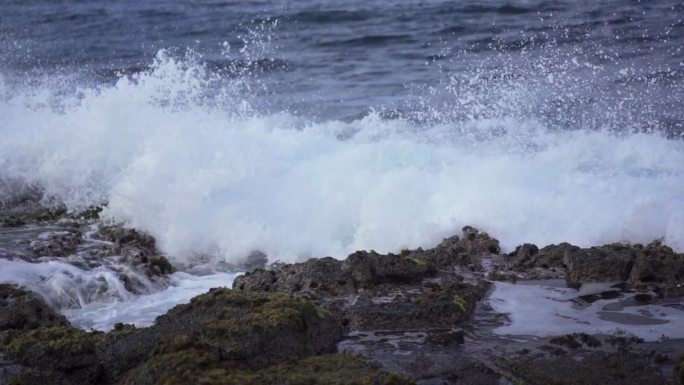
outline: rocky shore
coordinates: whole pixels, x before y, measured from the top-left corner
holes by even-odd
[[[509,254],[502,253],[497,240],[485,232],[469,227],[430,249],[405,250],[393,255],[360,250],[341,260],[330,258],[311,259],[300,263],[263,266],[264,255],[254,254],[248,272],[234,280],[231,288],[217,288],[174,307],[148,327],[119,324],[110,332],[88,331],[74,327],[47,299],[18,284],[0,284],[0,384],[415,384],[684,384],[684,339],[670,338],[648,341],[628,333],[596,333],[575,332],[553,335],[503,335],[493,330],[510,322],[508,315],[496,312],[487,300],[494,289],[549,281],[575,290],[599,282],[608,286],[570,299],[578,309],[608,299],[616,301],[602,308],[601,317],[617,324],[649,324],[658,329],[657,314],[616,312],[616,307],[656,304],[677,310],[684,318],[684,256],[658,241],[646,245],[616,244],[582,248],[565,243],[540,247],[525,243]],[[168,284],[166,277],[175,270],[148,234],[97,221],[98,208],[75,214],[27,203],[0,208],[0,259],[19,259],[33,264],[57,259],[85,268],[109,265],[131,293],[143,293]]]

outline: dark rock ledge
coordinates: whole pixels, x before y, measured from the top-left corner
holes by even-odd
[[[119,325],[110,333],[88,332],[73,328],[33,296],[15,287],[1,285],[5,310],[31,316],[33,321],[19,326],[16,321],[3,318],[0,325],[0,384],[256,384],[412,384],[408,378],[381,371],[356,356],[336,353],[336,344],[344,334],[344,327],[332,314],[303,298],[285,294],[240,293],[229,289],[214,289],[193,299],[191,303],[177,306],[157,319],[155,325],[147,328],[137,328],[127,325]]]
[[[595,282],[621,282],[636,290],[645,292],[652,291],[660,297],[680,297],[684,295],[684,254],[678,254],[660,241],[655,241],[647,245],[617,243],[587,248],[582,248],[565,243],[547,246],[540,249],[531,243],[518,246],[514,252],[499,258],[496,268],[489,278],[496,280],[522,280],[560,278],[565,278],[569,286],[580,286],[584,283]]]
[[[496,239],[471,227],[465,227],[461,236],[450,237],[432,249],[405,250],[395,255],[360,250],[341,261],[327,258],[257,269],[236,279],[232,289],[215,289],[171,310],[146,329],[120,324],[110,333],[88,332],[74,328],[32,294],[14,286],[0,285],[0,384],[346,384],[620,384],[684,384],[684,362],[677,361],[684,350],[682,341],[667,341],[658,345],[626,336],[572,335],[535,339],[522,343],[493,337],[488,331],[501,320],[483,317],[484,298],[492,280],[520,280],[562,278],[575,287],[588,282],[619,282],[628,289],[662,298],[679,298],[684,274],[684,257],[658,241],[645,246],[617,244],[586,248],[565,244],[543,247],[527,244],[504,256]],[[97,236],[117,247],[112,252],[148,269],[148,275],[166,274],[172,267],[157,260],[154,239],[134,230],[104,227]]]

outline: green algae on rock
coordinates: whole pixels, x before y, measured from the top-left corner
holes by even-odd
[[[6,330],[27,330],[34,329],[41,326],[53,326],[68,325],[66,318],[54,311],[41,300],[36,294],[13,285],[7,284],[0,284],[0,332]]]
[[[114,384],[125,378],[135,378],[132,383],[146,383],[163,384],[183,376],[179,373],[196,374],[198,380],[209,374],[206,369],[229,370],[248,379],[256,371],[315,355],[335,353],[337,342],[343,337],[343,328],[336,317],[303,298],[283,293],[243,293],[225,289],[215,289],[196,297],[190,303],[177,306],[158,318],[156,324],[148,328],[137,329],[130,326],[120,325],[109,333],[95,332],[91,333],[64,325],[40,328],[23,332],[15,331],[0,348],[0,352],[22,367],[21,373],[13,379],[18,384],[41,384],[49,381],[58,384]],[[275,376],[283,371],[270,372],[273,383],[277,383]],[[299,374],[308,375],[303,367]]]
[[[186,350],[153,356],[144,364],[130,372],[119,384],[124,385],[184,385],[189,383],[207,385],[278,385],[282,384],[293,385],[409,385],[415,383],[406,377],[381,371],[373,367],[357,356],[342,354],[316,356],[272,366],[256,371],[228,368],[224,367],[216,356],[204,350],[191,348]]]
[[[19,335],[11,339],[5,350],[8,356],[22,365],[68,371],[85,367],[96,365],[95,346],[102,337],[103,333],[90,333],[67,326],[56,326],[47,328],[39,328]]]
[[[304,298],[280,293],[243,293],[225,289],[214,289],[205,294],[194,298],[189,304],[177,306],[165,315],[158,318],[157,324],[151,329],[164,330],[175,330],[174,334],[183,333],[221,352],[222,358],[235,364],[253,367],[268,365],[311,355],[335,352],[336,342],[343,336],[343,330],[339,321],[330,314]]]

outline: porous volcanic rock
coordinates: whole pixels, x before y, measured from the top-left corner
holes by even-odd
[[[215,289],[194,298],[190,303],[176,306],[158,319],[152,327],[140,328],[119,324],[109,333],[78,330],[62,323],[14,333],[8,336],[0,347],[0,353],[18,365],[20,371],[11,378],[12,384],[184,384],[189,383],[234,384],[411,384],[406,378],[377,370],[355,356],[335,355],[337,342],[343,337],[343,327],[335,316],[302,297],[281,293],[256,293],[238,292],[228,289]]]
[[[28,330],[35,329],[42,326],[59,326],[68,325],[68,321],[61,315],[52,310],[47,304],[34,293],[13,285],[7,284],[0,284],[0,331],[13,330]]]

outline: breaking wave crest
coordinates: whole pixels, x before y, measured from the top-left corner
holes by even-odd
[[[358,249],[389,251],[432,245],[467,224],[477,226],[497,237],[508,250],[523,241],[544,244],[566,241],[584,246],[615,241],[646,242],[658,237],[679,250],[684,250],[684,142],[656,132],[617,132],[611,127],[576,127],[564,130],[535,114],[482,113],[483,103],[464,119],[388,118],[386,112],[373,112],[351,121],[313,119],[286,112],[259,112],[248,99],[251,87],[242,79],[224,79],[191,59],[177,59],[162,50],[149,70],[130,76],[122,76],[112,85],[79,89],[66,94],[49,85],[18,89],[0,81],[0,168],[3,199],[16,192],[17,185],[42,187],[46,198],[74,209],[107,202],[105,216],[152,233],[158,240],[160,247],[179,263],[201,255],[236,262],[255,250],[266,252],[272,260],[290,261],[324,254],[339,257]],[[464,94],[468,85],[458,83],[459,109],[472,109],[472,94]],[[520,93],[508,92],[499,95],[498,105]]]

